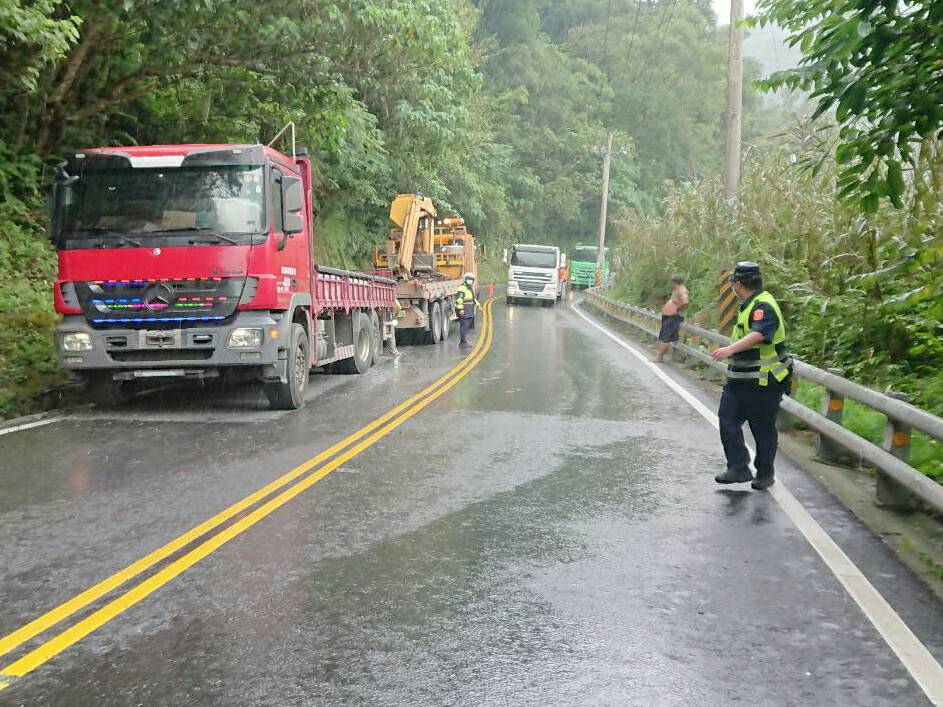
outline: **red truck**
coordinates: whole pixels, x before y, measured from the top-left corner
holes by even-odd
[[[113,403],[127,396],[134,383],[155,378],[222,378],[226,380],[260,380],[273,409],[301,408],[311,366],[322,366],[338,372],[365,373],[396,333],[396,283],[390,279],[317,265],[313,225],[311,160],[302,150],[291,157],[263,145],[188,145],[90,149],[78,152],[60,167],[52,189],[50,236],[58,251],[59,275],[54,287],[55,308],[64,318],[55,335],[60,362],[75,381],[86,381],[93,396]]]

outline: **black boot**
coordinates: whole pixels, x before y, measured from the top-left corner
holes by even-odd
[[[715,481],[721,484],[744,483],[744,482],[753,481],[753,476],[749,469],[745,467],[741,468],[731,468],[729,466],[725,472],[715,476]]]
[[[758,471],[756,478],[752,481],[751,486],[753,489],[762,490],[772,486],[775,482],[774,475],[772,472],[766,473],[759,473]]]

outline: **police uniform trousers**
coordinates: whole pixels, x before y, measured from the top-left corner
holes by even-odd
[[[723,390],[718,412],[720,435],[727,461],[727,467],[731,469],[746,469],[749,463],[749,453],[744,443],[743,424],[748,423],[755,441],[756,453],[754,464],[759,476],[773,475],[778,441],[776,420],[785,388],[770,375],[768,386],[760,386],[755,380],[728,381]]]
[[[464,345],[468,345],[468,334],[470,330],[474,328],[475,312],[475,307],[473,303],[471,304],[465,304],[459,317],[460,339],[460,344]]]

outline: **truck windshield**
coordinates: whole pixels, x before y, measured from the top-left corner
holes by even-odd
[[[186,236],[192,239],[213,239],[221,243],[248,243],[247,237],[265,231],[263,176],[262,166],[202,166],[160,169],[86,169],[74,183],[60,187],[54,210],[54,226],[59,242],[92,240],[106,244],[111,240],[120,243],[130,242],[135,245],[162,238],[160,234]]]
[[[539,268],[555,268],[557,265],[557,255],[554,251],[546,250],[531,250],[513,249],[511,257],[511,266],[517,266]]]
[[[573,250],[571,256],[571,261],[590,262],[595,262],[597,257],[597,249],[594,247],[578,247]]]

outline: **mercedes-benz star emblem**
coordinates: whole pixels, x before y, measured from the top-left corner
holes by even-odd
[[[166,309],[172,305],[175,299],[172,289],[166,285],[161,284],[152,286],[146,290],[143,299],[145,308],[152,313],[158,313]]]

